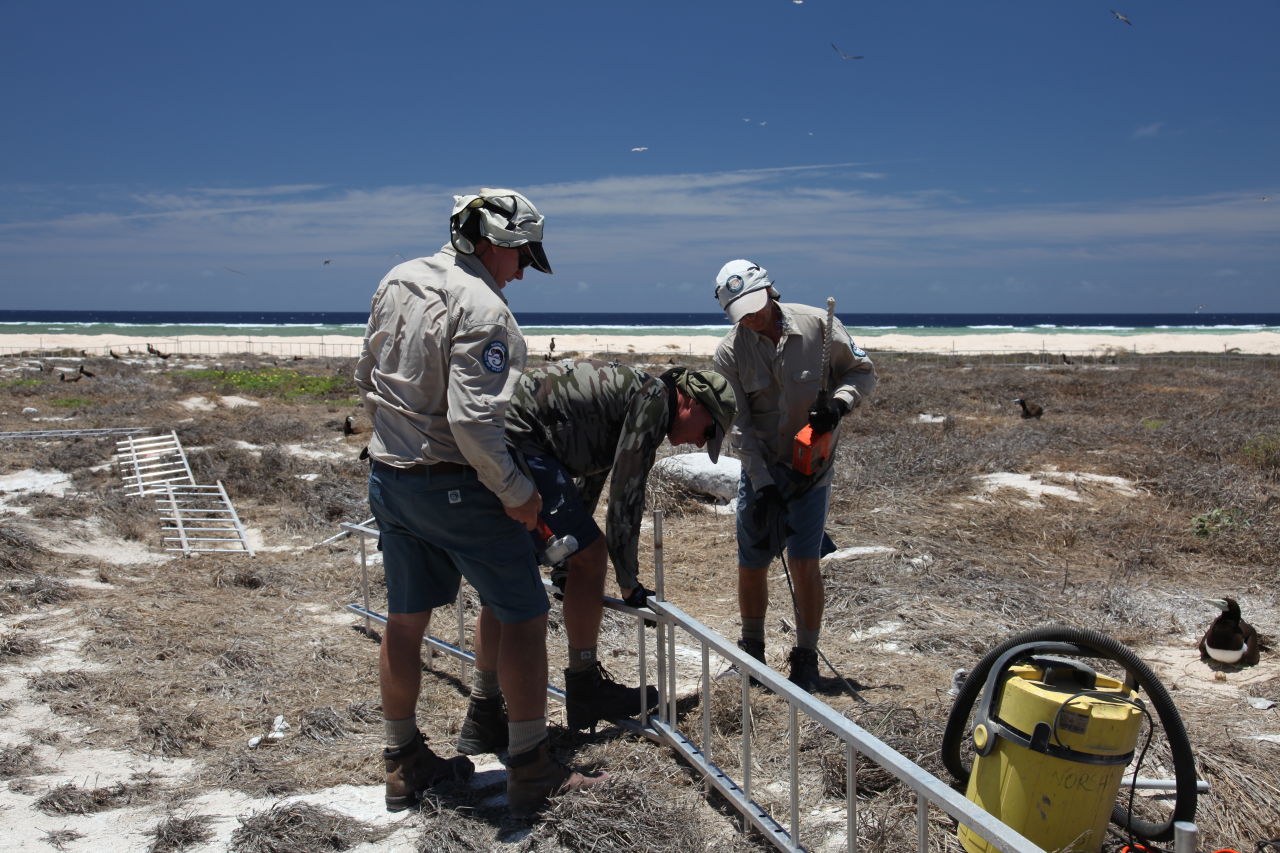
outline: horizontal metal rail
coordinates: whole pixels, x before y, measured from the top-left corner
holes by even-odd
[[[37,439],[91,437],[104,436],[127,435],[145,432],[147,428],[139,427],[121,427],[117,428],[75,429],[67,430],[41,430],[10,432],[0,432],[0,439]]]

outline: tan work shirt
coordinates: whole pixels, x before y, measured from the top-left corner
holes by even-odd
[[[780,465],[790,468],[795,434],[808,423],[808,412],[822,386],[821,365],[827,311],[795,303],[778,303],[781,315],[781,336],[776,345],[768,337],[736,324],[718,346],[714,359],[716,370],[726,377],[739,401],[732,436],[735,447],[755,490],[777,482],[770,468]],[[878,381],[872,363],[864,351],[858,349],[839,320],[834,320],[829,363],[830,393],[853,409],[872,393]],[[830,464],[814,483],[818,486],[831,482],[832,470]],[[833,451],[839,440],[839,426],[833,437]]]
[[[387,274],[374,294],[364,344],[353,375],[374,425],[369,451],[372,458],[395,467],[447,462],[474,466],[480,481],[507,506],[520,506],[533,497],[535,486],[515,465],[505,442],[506,409],[526,360],[525,340],[498,286],[481,262],[473,255],[460,255],[448,244],[433,256],[400,263]]]

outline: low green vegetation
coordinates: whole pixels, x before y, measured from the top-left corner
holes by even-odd
[[[1228,509],[1214,508],[1208,512],[1194,517],[1192,521],[1192,533],[1199,538],[1208,538],[1221,533],[1238,528],[1247,528],[1249,525],[1247,520]]]
[[[68,397],[66,398],[59,398],[50,400],[49,404],[55,407],[72,409],[89,407],[93,403],[88,398],[80,397]]]
[[[1261,469],[1273,471],[1280,470],[1280,435],[1272,434],[1260,434],[1248,440],[1241,448],[1242,454]]]
[[[185,375],[186,380],[209,383],[220,393],[240,393],[291,400],[321,400],[329,402],[339,398],[353,397],[355,393],[354,384],[349,377],[338,375],[309,375],[293,370],[275,367],[265,367],[260,369],[238,370],[206,369],[193,371]]]
[[[22,379],[16,379],[0,382],[0,389],[7,390],[12,390],[29,388],[33,388],[41,384],[41,380],[30,378],[24,378]]]
[[[1143,428],[1154,431],[1164,426],[1167,422],[1167,420],[1148,417],[1142,419],[1141,424]]]

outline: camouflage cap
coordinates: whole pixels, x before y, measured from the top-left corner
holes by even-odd
[[[711,414],[716,428],[714,436],[706,444],[709,457],[713,463],[717,462],[724,437],[729,431],[736,413],[736,401],[734,393],[726,379],[721,375],[713,371],[683,370],[675,376],[675,383],[678,390],[697,401]]]

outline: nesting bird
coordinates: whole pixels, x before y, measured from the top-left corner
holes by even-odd
[[[348,436],[356,434],[361,431],[356,427],[354,416],[348,415],[345,419],[343,426],[343,434]]]
[[[1200,641],[1199,648],[1201,655],[1223,663],[1249,666],[1257,664],[1259,660],[1258,638],[1256,630],[1242,619],[1240,607],[1234,599],[1228,597],[1223,599],[1211,599],[1207,601],[1223,610],[1209,627]]]
[[[86,369],[83,364],[78,364],[78,371],[79,375],[90,378],[93,378],[97,375]]]
[[[1040,419],[1044,411],[1042,406],[1033,402],[1030,402],[1022,398],[1015,398],[1012,402],[1020,404],[1022,411],[1021,417],[1025,419],[1031,418]]]

